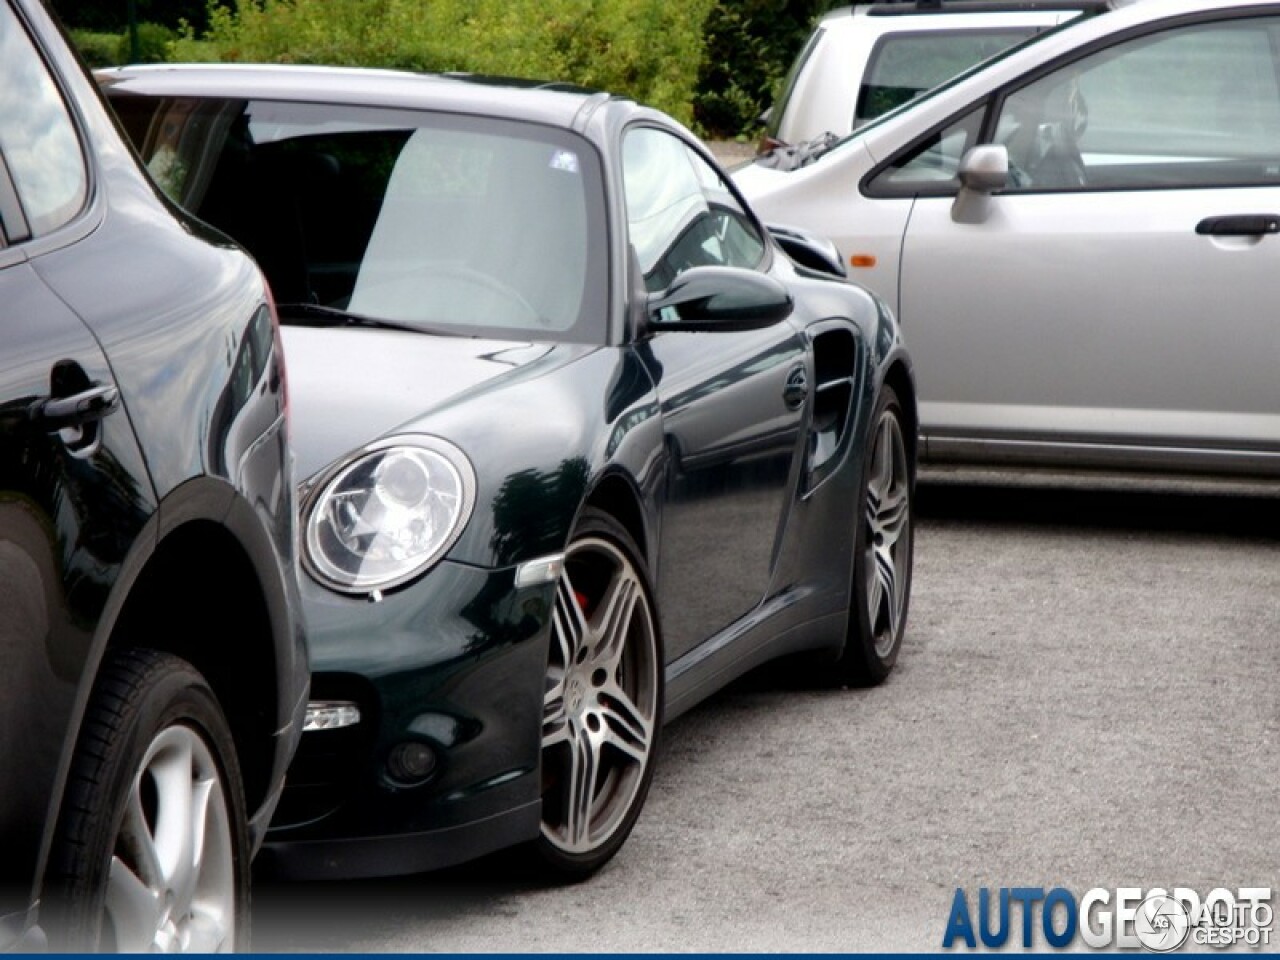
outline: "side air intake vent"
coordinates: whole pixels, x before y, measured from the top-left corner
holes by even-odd
[[[818,334],[814,340],[815,380],[813,414],[809,442],[809,489],[816,487],[830,471],[846,441],[848,426],[852,419],[858,344],[851,332],[843,328]]]

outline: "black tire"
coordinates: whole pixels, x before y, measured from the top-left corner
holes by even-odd
[[[79,737],[46,872],[42,924],[55,950],[123,952],[226,952],[247,949],[249,932],[250,854],[242,781],[228,724],[211,689],[192,665],[173,655],[147,650],[130,650],[108,655],[95,685]],[[200,856],[187,843],[199,839]]]
[[[844,681],[862,686],[872,686],[885,681],[896,663],[906,625],[912,576],[915,472],[899,397],[889,385],[883,387],[871,420],[859,492],[852,584],[846,644],[839,663]]]
[[[618,852],[633,828],[648,795],[660,738],[664,694],[662,648],[657,613],[639,551],[625,529],[605,513],[585,508],[566,551],[565,571],[558,583],[544,706],[542,771],[543,793],[543,829],[532,848],[543,875],[559,882],[586,880]],[[586,766],[595,780],[574,791]],[[609,612],[626,615],[625,621],[605,616]]]

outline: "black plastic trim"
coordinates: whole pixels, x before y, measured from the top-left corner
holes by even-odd
[[[421,833],[307,841],[268,841],[258,858],[266,869],[277,877],[304,879],[381,877],[427,871],[454,865],[538,837],[541,825],[541,799],[536,799],[513,809],[471,822]]]

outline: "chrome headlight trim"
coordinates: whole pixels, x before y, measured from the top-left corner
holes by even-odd
[[[461,450],[447,441],[430,435],[398,435],[370,444],[336,462],[307,486],[303,501],[304,533],[303,565],[312,577],[327,587],[347,594],[370,594],[390,589],[418,577],[444,557],[463,532],[474,510],[476,483],[474,468]]]

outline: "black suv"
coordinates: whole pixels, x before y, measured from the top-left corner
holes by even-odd
[[[0,949],[215,950],[245,947],[250,861],[276,803],[306,708],[307,670],[297,614],[294,513],[284,372],[275,317],[260,273],[241,249],[168,205],[139,166],[82,66],[39,0],[0,1],[0,461]]]

